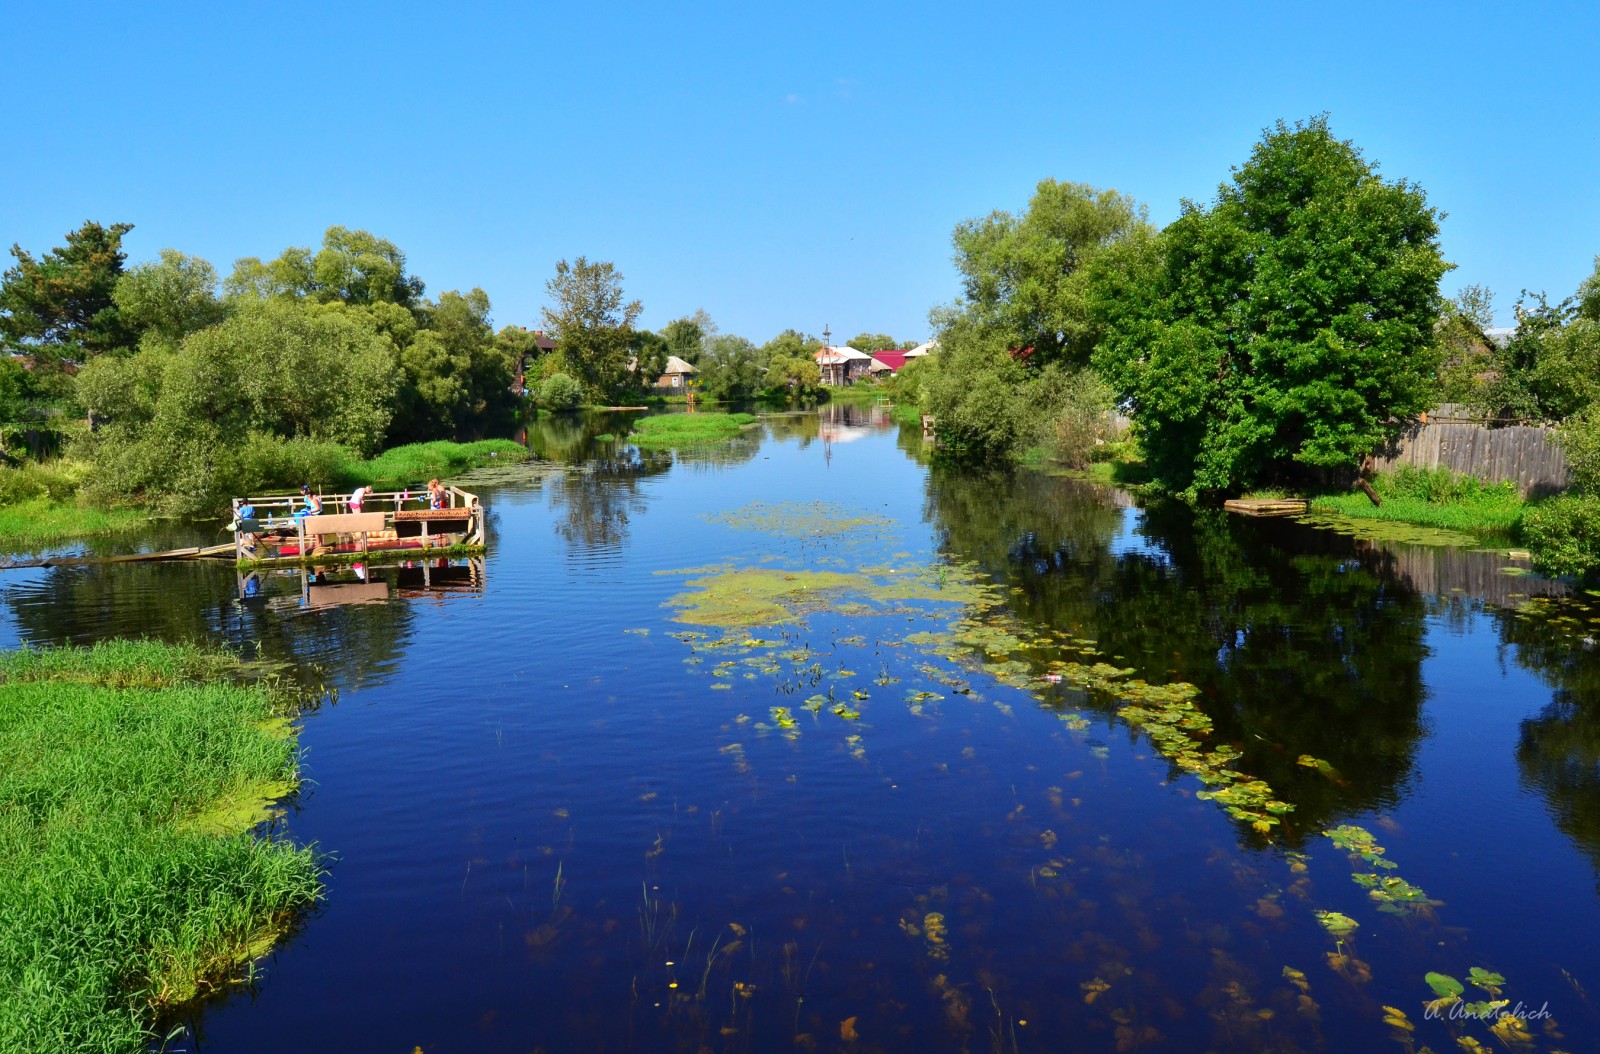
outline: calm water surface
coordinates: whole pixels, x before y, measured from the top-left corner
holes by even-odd
[[[1526,596],[1562,590],[1505,573],[1494,555],[1371,544],[1286,522],[1136,510],[1114,493],[1047,477],[948,473],[925,466],[919,440],[866,409],[782,416],[710,455],[645,454],[594,437],[627,430],[616,417],[537,428],[528,444],[567,467],[534,480],[483,488],[493,539],[483,562],[244,580],[220,565],[125,565],[7,573],[0,581],[3,643],[83,642],[125,634],[220,642],[292,663],[339,690],[337,700],[303,719],[306,786],[282,828],[330,853],[327,900],[272,957],[254,987],[204,1007],[178,1046],[206,1051],[663,1051],[1458,1050],[1456,1036],[1506,1049],[1483,1022],[1425,1020],[1429,970],[1466,980],[1473,966],[1504,975],[1504,997],[1551,1016],[1528,1019],[1529,1050],[1600,1050],[1600,649],[1587,597],[1551,599],[1538,619],[1512,613]],[[1062,659],[1106,662],[1154,685],[1191,683],[1217,743],[1243,752],[1231,765],[1295,808],[1266,837],[1233,817],[1123,713],[1125,695],[1051,680]],[[724,631],[677,621],[669,601],[712,570],[855,571],[865,567],[948,586],[952,600],[805,603],[797,621],[737,630],[733,647],[710,647]],[[994,582],[1004,602],[977,615],[1025,646],[992,655],[928,638],[964,613],[957,582]],[[1397,876],[1432,902],[1386,911],[1352,875]],[[1370,831],[1392,871],[1354,860],[1323,833],[1345,823]],[[817,515],[854,522],[845,532],[790,530]],[[1357,926],[1336,936],[1318,915],[1334,911]],[[1385,1005],[1403,1010],[1414,1033],[1385,1020]]]

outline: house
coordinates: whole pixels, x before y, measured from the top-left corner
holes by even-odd
[[[938,350],[938,344],[937,340],[930,340],[904,353],[905,360],[913,360],[931,353]]]
[[[907,353],[899,350],[883,350],[873,352],[872,357],[874,361],[869,370],[874,376],[886,373],[892,376],[905,366]]]
[[[849,346],[823,347],[815,353],[814,358],[821,369],[822,383],[827,386],[840,386],[852,384],[867,374],[873,360],[871,356]]]
[[[694,375],[698,373],[697,368],[685,360],[675,355],[668,355],[665,370],[655,382],[654,387],[666,389],[685,389]]]

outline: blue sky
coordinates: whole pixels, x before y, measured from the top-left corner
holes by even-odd
[[[330,224],[368,229],[399,244],[431,293],[482,286],[492,299],[496,324],[535,324],[557,259],[612,260],[651,329],[703,307],[727,330],[762,342],[787,326],[843,338],[865,330],[922,340],[929,308],[958,294],[948,236],[960,219],[1024,207],[1036,181],[1048,177],[1115,188],[1147,203],[1153,221],[1170,222],[1184,197],[1207,201],[1269,123],[1328,112],[1334,133],[1357,143],[1386,176],[1418,182],[1445,219],[1446,293],[1470,282],[1490,286],[1503,322],[1522,287],[1569,295],[1600,255],[1600,6],[1589,4],[918,4],[397,4],[16,4],[6,14],[0,243],[44,252],[85,219],[137,224],[124,244],[135,262],[169,246],[210,259],[226,275],[234,259],[317,243]]]

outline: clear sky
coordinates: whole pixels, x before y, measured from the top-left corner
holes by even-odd
[[[922,340],[929,308],[958,295],[948,236],[961,219],[1024,207],[1037,180],[1049,177],[1115,188],[1148,204],[1152,220],[1169,223],[1183,197],[1206,201],[1270,123],[1328,112],[1334,133],[1355,142],[1387,177],[1415,181],[1445,213],[1446,294],[1469,282],[1491,287],[1503,323],[1523,286],[1564,298],[1592,270],[1600,239],[1600,4],[1499,4],[773,3],[257,4],[16,3],[4,15],[0,243],[45,252],[86,219],[137,224],[124,243],[133,262],[169,246],[210,259],[226,275],[234,259],[317,243],[330,224],[367,229],[398,244],[431,293],[482,286],[493,300],[495,323],[535,325],[556,260],[580,256],[615,262],[650,329],[702,307],[726,330],[763,342],[786,326],[845,339],[863,330]]]

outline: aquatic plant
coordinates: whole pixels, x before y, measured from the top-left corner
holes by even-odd
[[[312,850],[248,833],[299,780],[291,726],[292,695],[266,682],[244,685],[238,661],[192,648],[122,642],[80,650],[17,653],[0,658],[0,935],[0,1030],[9,1050],[139,1051],[153,1038],[157,1017],[218,987],[268,949],[301,908],[320,896],[320,865]]]
[[[642,449],[659,449],[719,442],[732,438],[757,421],[753,415],[745,413],[699,413],[695,414],[666,414],[641,418],[635,422],[629,440]]]

